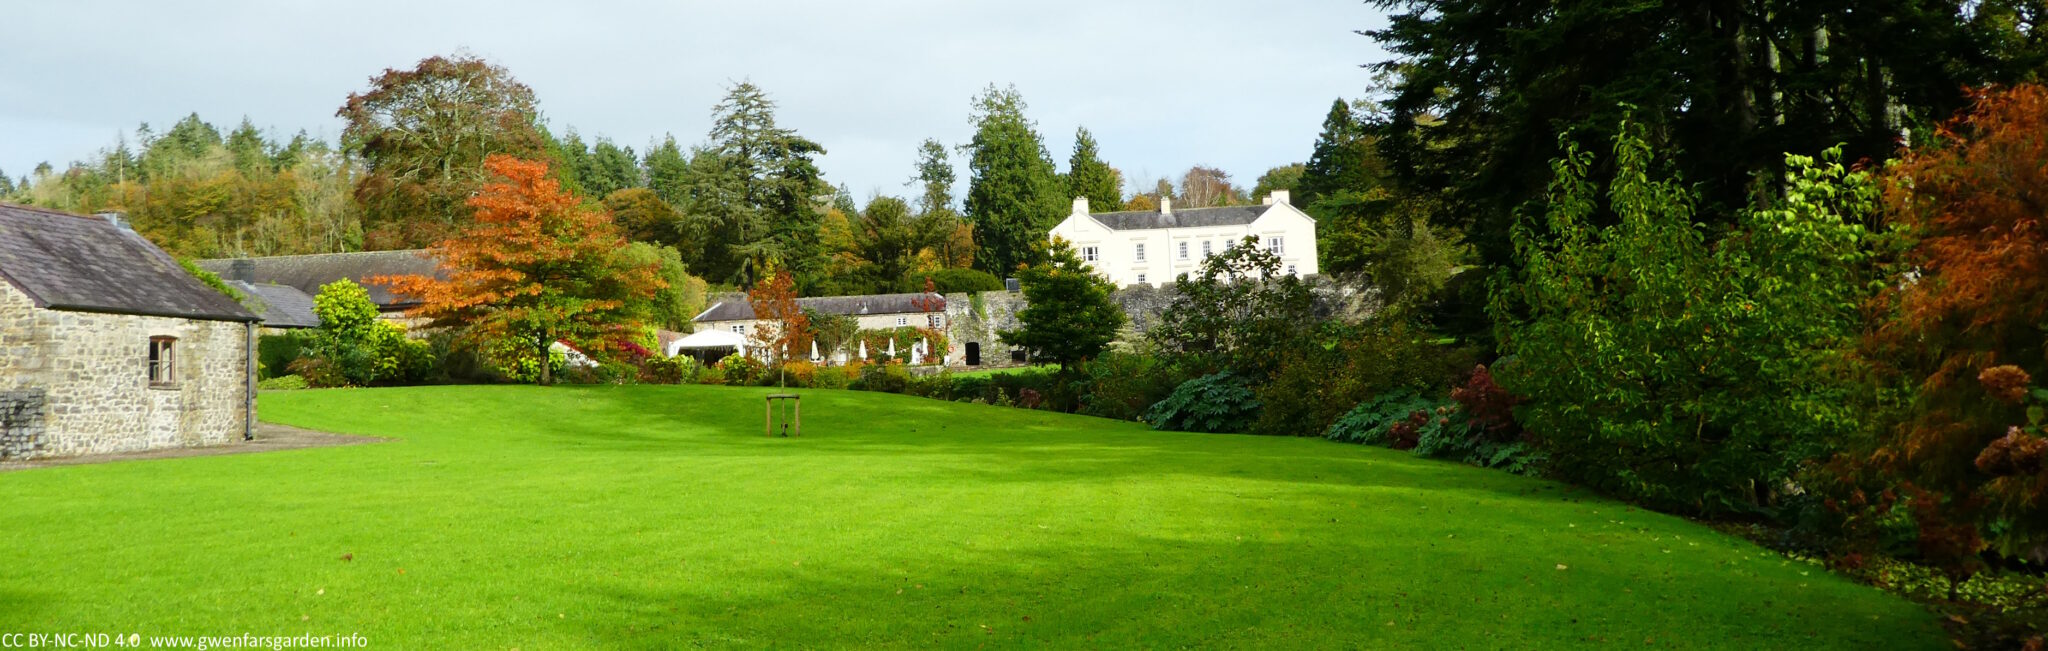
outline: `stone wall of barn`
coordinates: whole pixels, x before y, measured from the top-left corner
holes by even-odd
[[[0,458],[17,459],[111,453],[240,442],[244,432],[249,333],[244,323],[37,309],[30,298],[12,286],[0,282]],[[147,365],[150,338],[157,336],[174,336],[175,384],[167,387],[150,387]]]

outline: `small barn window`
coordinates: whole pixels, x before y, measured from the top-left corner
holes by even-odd
[[[150,387],[164,387],[173,386],[176,378],[175,365],[175,337],[165,336],[150,337],[147,361],[147,374]]]

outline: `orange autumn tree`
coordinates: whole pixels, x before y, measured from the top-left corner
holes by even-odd
[[[607,213],[584,206],[551,176],[546,163],[493,154],[483,163],[494,179],[466,202],[475,212],[475,223],[429,249],[446,280],[415,276],[377,278],[395,293],[422,301],[407,315],[428,320],[431,327],[463,327],[466,339],[492,350],[501,343],[513,358],[497,360],[502,364],[538,360],[540,384],[553,383],[548,350],[555,341],[573,341],[591,352],[610,350],[639,327],[639,307],[665,286],[657,265],[633,264],[617,255],[628,243]]]
[[[1907,153],[1888,173],[1885,197],[1890,217],[1912,244],[1904,258],[1917,277],[1894,287],[1887,297],[1891,317],[1873,335],[1873,357],[1892,361],[1915,393],[1898,425],[1884,435],[1869,464],[1887,476],[1901,479],[1921,503],[1923,548],[1931,531],[1945,531],[1953,553],[1965,556],[1986,548],[2012,558],[2048,564],[2048,469],[2044,469],[2043,410],[2048,407],[2048,392],[2037,388],[2048,369],[2043,327],[2048,327],[2048,160],[2048,87],[2025,85],[2009,89],[1977,91],[1973,109],[1942,126],[1934,143]],[[1934,508],[1934,494],[1946,495],[1946,503]]]

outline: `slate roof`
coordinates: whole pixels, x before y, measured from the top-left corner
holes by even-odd
[[[350,279],[367,290],[372,301],[385,311],[405,309],[417,306],[419,301],[395,297],[386,287],[368,282],[371,277],[390,275],[421,275],[442,278],[437,265],[424,250],[401,250],[368,252],[199,260],[197,265],[226,279],[262,284],[267,283],[289,286],[309,295],[317,295],[321,286],[343,278]],[[250,266],[245,274],[236,272],[236,263],[245,261]]]
[[[946,304],[945,297],[935,293],[905,293],[895,294],[805,298],[796,299],[800,307],[827,314],[848,315],[853,316],[910,313],[943,312]],[[750,302],[742,296],[723,298],[692,320],[699,322],[751,320],[756,318]],[[930,301],[930,310],[920,309],[917,304],[920,297]]]
[[[1272,206],[1229,206],[1220,207],[1185,209],[1175,209],[1169,214],[1163,214],[1157,211],[1129,211],[1091,214],[1093,218],[1112,230],[1135,230],[1248,225]]]
[[[233,300],[192,277],[166,253],[131,230],[105,218],[91,217],[10,204],[0,204],[0,277],[28,295],[38,307],[60,310],[172,317],[221,321],[255,321],[256,316]]]
[[[232,280],[228,283],[245,295],[244,305],[259,316],[264,326],[276,328],[316,328],[321,324],[314,310],[313,296],[293,287],[269,283],[256,284]]]

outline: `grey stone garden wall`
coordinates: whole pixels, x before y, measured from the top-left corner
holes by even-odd
[[[243,323],[43,310],[13,287],[0,282],[0,458],[57,457],[229,443],[240,439],[244,431],[248,331]],[[171,388],[150,388],[147,377],[148,344],[152,336],[175,336],[177,383]],[[39,401],[40,415],[30,406]]]
[[[991,291],[977,294],[957,293],[947,295],[948,335],[952,348],[947,360],[950,365],[964,364],[966,342],[979,342],[984,365],[1010,364],[1010,348],[999,343],[997,331],[1019,327],[1017,315],[1027,304],[1021,292]],[[1317,275],[1306,279],[1314,295],[1318,318],[1357,322],[1375,311],[1374,293],[1360,283],[1339,281],[1330,277]],[[1128,339],[1140,336],[1156,326],[1177,295],[1174,284],[1128,286],[1112,292],[1112,298],[1124,311],[1129,321],[1123,336]]]

